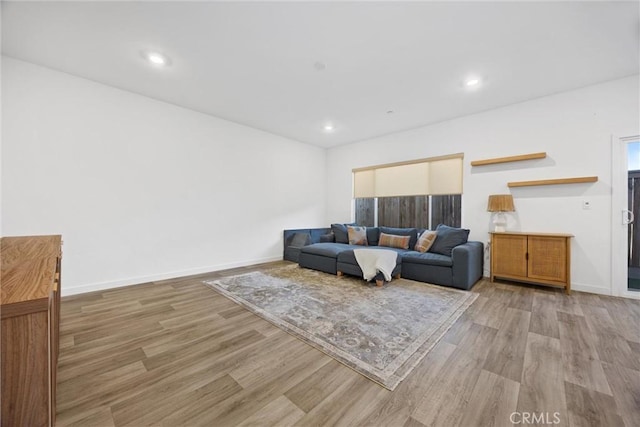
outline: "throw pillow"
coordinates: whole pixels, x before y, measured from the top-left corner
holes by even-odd
[[[300,248],[309,244],[310,242],[310,235],[307,233],[295,233],[291,242],[289,246],[297,248]]]
[[[428,251],[431,247],[436,239],[437,233],[434,231],[425,230],[419,237],[414,249],[419,252],[424,253]]]
[[[331,243],[335,242],[335,236],[333,232],[329,232],[331,233],[324,234],[319,237],[319,241],[322,243],[327,242],[331,242]]]
[[[384,233],[380,233],[378,245],[381,246],[404,249],[408,249],[411,237],[412,236],[407,236],[393,235]]]
[[[443,224],[439,224],[436,229],[437,236],[429,251],[451,257],[453,248],[459,245],[467,242],[470,229],[465,229],[450,227]]]
[[[349,245],[358,245],[367,246],[368,244],[367,238],[366,227],[354,226],[347,226]]]
[[[393,235],[402,236],[410,236],[409,247],[413,248],[416,244],[418,235],[417,228],[394,228],[381,226],[379,228],[381,233],[389,234]]]
[[[366,227],[366,229],[368,245],[372,246],[376,246],[378,245],[379,235],[379,228],[377,227]]]
[[[331,229],[334,234],[336,243],[341,243],[348,244],[349,242],[348,234],[347,229],[347,225],[351,225],[352,226],[357,224],[342,224],[335,223],[331,225]]]

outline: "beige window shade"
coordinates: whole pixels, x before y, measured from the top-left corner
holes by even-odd
[[[462,194],[462,154],[391,164],[353,170],[354,198],[391,197],[425,195],[452,194]]]
[[[430,162],[429,173],[429,194],[433,195],[456,194],[462,194],[462,158],[455,158]]]
[[[428,194],[429,188],[429,163],[420,163],[384,168],[375,169],[375,190],[374,192],[376,197],[411,196]]]
[[[371,169],[358,172],[354,172],[354,198],[371,198],[375,197],[375,170]]]

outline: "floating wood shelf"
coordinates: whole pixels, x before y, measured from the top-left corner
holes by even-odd
[[[480,166],[494,164],[513,162],[529,160],[546,158],[546,152],[541,152],[537,153],[534,153],[514,156],[497,158],[487,159],[481,160],[471,161],[471,166]]]
[[[565,178],[559,179],[539,180],[529,181],[509,182],[507,187],[520,187],[531,186],[554,185],[566,184],[587,183],[591,183],[599,181],[597,176],[590,176],[586,177]]]

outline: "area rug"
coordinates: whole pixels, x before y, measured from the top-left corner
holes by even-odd
[[[340,277],[295,266],[287,266],[266,271],[250,273],[204,282],[225,296],[386,388],[392,390],[406,377],[477,297],[474,293],[402,279],[394,280],[381,288],[354,277]]]

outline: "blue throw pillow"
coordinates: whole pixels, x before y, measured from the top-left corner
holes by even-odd
[[[335,223],[331,225],[331,229],[335,237],[335,243],[343,243],[348,244],[349,242],[347,227],[348,224],[352,226],[357,224],[353,223],[347,224],[341,224]]]
[[[413,249],[417,242],[418,234],[416,228],[398,228],[384,227],[380,226],[379,229],[380,233],[383,233],[393,235],[406,236],[410,236],[409,248]]]
[[[377,227],[367,227],[366,229],[368,244],[371,246],[376,246],[378,245],[379,235],[379,228]]]
[[[469,229],[465,229],[450,227],[443,224],[439,224],[436,229],[437,236],[432,246],[430,247],[429,252],[436,253],[451,257],[453,248],[468,241]]]
[[[319,240],[321,243],[328,242],[332,243],[335,242],[335,236],[333,232],[329,232],[331,233],[324,234],[319,237]]]

